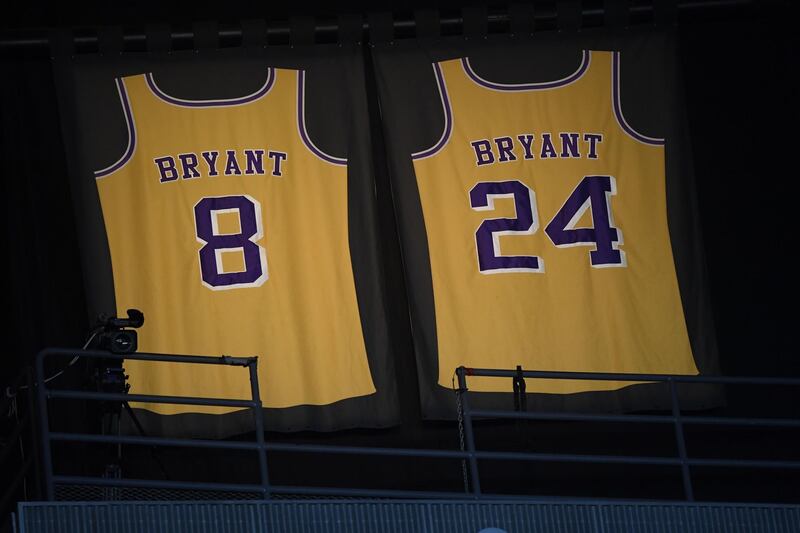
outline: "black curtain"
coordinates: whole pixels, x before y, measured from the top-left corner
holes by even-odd
[[[768,16],[746,21],[713,22],[682,28],[682,55],[685,72],[687,102],[697,181],[697,190],[719,340],[723,374],[766,375],[799,375],[800,371],[795,335],[797,313],[793,295],[800,289],[800,279],[792,256],[796,247],[796,199],[800,189],[796,174],[797,126],[799,118],[797,78],[789,74],[796,69],[798,46],[791,20],[777,10]]]
[[[2,61],[3,80],[0,84],[0,177],[4,217],[3,236],[6,302],[8,332],[3,343],[4,356],[0,360],[0,373],[3,383],[8,382],[21,367],[32,362],[34,354],[46,346],[81,346],[89,326],[87,319],[74,216],[50,63],[45,59]]]

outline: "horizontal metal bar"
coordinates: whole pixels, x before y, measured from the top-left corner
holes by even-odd
[[[746,377],[720,376],[653,374],[578,372],[543,371],[523,370],[522,374],[525,378],[544,379],[564,379],[606,381],[622,381],[633,382],[640,381],[690,383],[723,384],[762,385],[783,385],[800,386],[800,378]],[[465,375],[469,377],[495,377],[512,378],[519,374],[514,370],[502,370],[459,367],[464,369]]]
[[[49,434],[51,440],[59,441],[138,445],[153,446],[168,446],[223,449],[258,450],[259,446],[254,442],[226,441],[220,440],[167,438],[159,437],[136,436],[97,435],[91,434],[54,432]]]
[[[263,489],[260,485],[244,484],[240,485],[232,484],[200,482],[184,482],[155,480],[95,478],[80,476],[54,476],[54,482],[58,485],[89,485],[115,487],[151,488],[189,490],[216,490],[228,492],[254,492],[263,493]],[[453,492],[439,491],[351,488],[287,486],[279,485],[270,485],[270,493],[306,495],[328,495],[411,498],[464,498],[470,496],[462,492]]]
[[[681,420],[684,425],[689,424],[698,424],[736,426],[765,427],[784,427],[789,428],[796,427],[800,427],[800,420],[794,419],[772,418],[763,418],[765,419],[753,418],[721,417],[713,417],[682,415]]]
[[[770,469],[780,468],[781,469],[800,469],[800,461],[770,460],[725,459],[714,459],[694,458],[686,460],[688,465],[695,466],[728,467],[761,468]]]
[[[269,451],[280,451],[306,453],[322,453],[344,455],[371,455],[382,456],[443,458],[462,459],[470,456],[467,452],[452,450],[418,449],[412,448],[391,448],[324,445],[273,443],[266,443],[265,447]]]
[[[448,499],[475,499],[471,493],[438,491],[412,490],[382,489],[348,488],[310,487],[277,485],[270,485],[271,494],[323,495],[328,496],[334,496],[338,495],[351,497],[355,496],[374,497],[397,498],[425,498]]]
[[[675,466],[680,465],[682,461],[678,458],[665,457],[630,456],[612,455],[572,454],[544,453],[512,452],[484,451],[476,451],[475,455],[478,459],[499,460],[517,460],[539,462],[564,462],[610,464],[670,465]]]
[[[518,452],[477,451],[474,455],[480,459],[536,461],[534,462],[567,462],[605,464],[625,464],[678,466],[684,463],[680,458],[664,457],[657,457],[575,454],[553,454]],[[692,466],[744,467],[757,468],[779,468],[800,469],[800,461],[764,460],[686,458],[685,464]]]
[[[92,485],[98,486],[190,490],[216,490],[230,492],[254,492],[264,494],[263,486],[248,484],[240,484],[129,479],[113,479],[78,476],[53,476],[55,484]],[[272,494],[282,494],[344,496],[415,498],[476,498],[470,493],[440,491],[321,487],[270,485],[269,489]],[[477,452],[479,458],[492,459],[556,460],[561,461],[587,463],[621,463],[667,465],[671,466],[682,464],[679,459],[643,457],[586,456],[549,454],[528,454],[509,452]],[[724,466],[766,468],[800,468],[800,462],[789,461],[735,460],[689,459],[685,463],[692,466]]]
[[[671,423],[675,422],[675,417],[668,415],[625,415],[584,413],[534,412],[503,411],[487,410],[472,410],[471,414],[475,418],[521,419],[534,420],[550,420],[604,422]],[[800,427],[800,420],[780,418],[751,418],[695,416],[686,415],[681,417],[682,424],[699,424],[734,426],[777,427]]]
[[[469,457],[469,453],[460,451],[404,448],[383,448],[325,445],[274,443],[266,443],[265,448],[269,451],[276,451],[346,455],[368,455],[402,457],[424,457],[450,459],[461,459]],[[257,450],[259,444],[252,442],[225,441],[129,436],[115,436],[63,433],[50,433],[51,440],[60,441],[131,444],[136,445],[154,445],[225,449]],[[535,461],[558,461],[592,463],[656,464],[677,465],[681,464],[680,459],[667,457],[614,456],[604,455],[544,454],[517,452],[477,451],[475,455],[480,459],[518,460]],[[687,464],[698,466],[727,466],[775,468],[800,468],[800,462],[788,461],[724,459],[696,459],[687,459]]]
[[[472,410],[471,413],[474,418],[526,419],[535,420],[591,421],[610,422],[633,422],[656,423],[673,423],[675,418],[670,415],[618,415],[608,414],[541,412],[497,411],[493,410]]]
[[[266,491],[263,486],[251,484],[242,484],[222,483],[175,481],[151,480],[123,478],[119,479],[109,478],[100,478],[81,476],[54,475],[53,480],[56,485],[88,485],[116,487],[150,488],[169,489],[223,491],[228,492],[256,492],[262,494]]]
[[[163,438],[157,437],[100,435],[77,433],[67,433],[55,432],[50,434],[50,439],[56,441],[81,442],[159,446],[169,446],[225,449],[258,450],[260,446],[254,442],[226,441],[195,439]],[[269,451],[278,451],[300,453],[315,453],[345,455],[367,455],[401,457],[420,457],[462,459],[470,455],[466,452],[451,450],[344,446],[282,443],[265,443],[265,449]]]
[[[152,353],[146,353],[136,352],[128,354],[118,354],[104,351],[92,350],[82,350],[58,348],[48,348],[41,351],[39,357],[43,358],[54,355],[78,356],[89,358],[96,358],[122,360],[136,360],[203,364],[237,366],[247,366],[252,362],[258,358],[255,357],[234,357],[225,355],[217,356],[208,356]]]
[[[256,407],[256,402],[245,400],[234,400],[215,398],[152,395],[117,393],[106,393],[86,391],[60,390],[46,390],[47,397],[51,399],[79,399],[109,401],[121,401],[153,403],[193,405],[218,406],[250,408]]]

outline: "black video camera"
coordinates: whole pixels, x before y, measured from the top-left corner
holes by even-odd
[[[134,353],[137,349],[137,332],[133,329],[125,329],[128,328],[138,328],[142,326],[144,322],[144,316],[142,312],[136,309],[127,309],[128,318],[118,318],[114,316],[99,315],[97,327],[100,331],[98,334],[97,345],[100,349],[107,350],[113,353],[122,354]]]

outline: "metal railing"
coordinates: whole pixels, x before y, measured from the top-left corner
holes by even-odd
[[[321,487],[278,485],[270,483],[267,468],[267,451],[330,454],[467,459],[468,453],[446,450],[278,443],[266,443],[264,439],[264,422],[257,377],[257,358],[215,357],[137,353],[120,355],[107,352],[60,349],[45,349],[37,355],[36,368],[39,417],[42,437],[43,468],[45,476],[45,500],[55,500],[55,485],[77,485],[111,487],[257,493],[266,499],[274,495],[393,497],[464,498],[465,494],[461,492],[371,489],[367,488]],[[258,456],[261,484],[228,483],[77,476],[54,474],[51,445],[53,441],[161,446],[173,446],[214,449],[253,450]],[[54,432],[50,430],[47,406],[50,399],[109,401],[128,401],[171,404],[237,407],[252,409],[254,418],[255,442],[247,442],[161,437],[100,435],[81,433]],[[248,367],[252,397],[249,401],[214,398],[117,393],[54,389],[49,389],[44,381],[44,359],[53,355],[74,356],[103,359],[125,359],[196,364],[226,365]]]
[[[478,459],[488,459],[534,461],[551,461],[585,463],[630,464],[673,466],[680,467],[684,496],[687,501],[695,501],[690,466],[698,466],[800,469],[800,461],[690,458],[687,452],[684,425],[691,424],[768,427],[800,428],[800,420],[771,418],[767,419],[755,418],[700,416],[682,416],[677,387],[678,383],[695,384],[758,385],[779,386],[800,386],[800,379],[751,377],[698,376],[678,375],[614,373],[503,370],[459,367],[456,371],[461,396],[467,448],[469,455],[472,494],[477,498],[482,497],[478,471]],[[506,418],[540,420],[631,422],[673,425],[678,453],[678,457],[652,457],[619,455],[557,454],[476,451],[472,419],[476,418]],[[470,408],[468,397],[467,376],[482,377],[514,378],[520,375],[525,378],[551,380],[578,380],[667,383],[669,388],[671,409],[670,415],[610,414],[586,414],[548,411],[530,412],[486,410],[474,410]]]
[[[683,427],[688,424],[733,425],[760,427],[800,428],[800,420],[720,417],[682,415],[676,384],[686,383],[800,386],[800,379],[595,373],[583,372],[548,372],[457,368],[458,390],[465,439],[462,450],[303,444],[265,442],[263,412],[257,378],[257,358],[208,357],[134,353],[125,356],[101,352],[49,349],[38,354],[36,364],[45,487],[45,499],[54,500],[54,485],[88,485],[93,486],[256,493],[264,500],[279,495],[399,498],[440,498],[497,499],[509,496],[482,492],[478,464],[479,460],[530,461],[674,466],[680,468],[685,500],[694,501],[691,466],[715,466],[800,469],[800,461],[690,458],[687,452]],[[51,355],[73,355],[78,353],[83,357],[240,366],[250,370],[251,400],[134,394],[125,394],[49,389],[44,382],[44,359]],[[258,456],[260,483],[255,484],[108,478],[60,475],[54,473],[50,446],[53,441],[242,450],[254,451]],[[256,439],[252,442],[122,435],[100,435],[50,431],[46,402],[51,399],[77,399],[239,407],[252,410]],[[489,451],[477,450],[473,426],[476,418],[653,423],[673,425],[678,452],[676,457]],[[471,409],[467,378],[473,376],[505,378],[645,382],[668,383],[672,407],[669,415],[623,414],[588,414],[542,411],[532,412]],[[469,473],[464,492],[277,485],[270,482],[267,467],[267,452],[454,459],[467,464]]]
[[[52,501],[55,497],[55,484],[88,485],[118,487],[139,487],[259,492],[268,498],[270,490],[265,452],[263,415],[257,376],[257,357],[219,357],[140,353],[118,354],[102,351],[94,351],[55,349],[45,349],[36,356],[36,369],[39,422],[42,436],[42,462],[45,475],[45,498]],[[90,442],[142,444],[168,446],[192,446],[223,449],[252,449],[258,451],[260,485],[239,485],[219,483],[181,482],[152,480],[122,479],[56,475],[52,467],[52,441]],[[113,401],[130,401],[169,404],[238,407],[251,409],[253,413],[256,441],[252,443],[242,443],[221,441],[124,436],[98,435],[78,433],[50,432],[48,409],[48,399],[59,399]],[[48,388],[44,376],[44,360],[51,355],[65,355],[96,359],[137,360],[145,361],[234,366],[248,368],[251,388],[251,400],[239,400],[215,398],[62,390]]]

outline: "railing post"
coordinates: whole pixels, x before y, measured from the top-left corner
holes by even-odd
[[[44,366],[43,362],[47,351],[43,351],[37,354],[35,362],[36,370],[37,405],[39,425],[39,434],[41,437],[42,446],[41,450],[42,458],[42,467],[44,475],[44,499],[48,501],[54,501],[54,493],[52,463],[49,423],[47,408],[47,403],[46,384],[44,380]]]
[[[37,419],[36,381],[34,378],[33,369],[28,365],[25,370],[25,375],[27,390],[27,398],[28,406],[27,415],[30,421],[30,438],[34,469],[34,490],[35,498],[38,499],[42,497],[42,484],[43,470],[41,464],[42,459],[40,447],[40,432],[38,428],[39,421]]]
[[[469,461],[472,486],[474,497],[479,499],[481,496],[481,492],[477,461],[475,444],[472,423],[471,412],[467,396],[468,390],[466,382],[466,368],[462,366],[456,369],[459,387],[459,392],[462,396],[462,407],[467,451],[469,455]]]
[[[264,435],[265,430],[264,425],[263,410],[260,397],[257,369],[257,357],[253,357],[248,362],[248,367],[251,385],[251,389],[252,399],[255,404],[253,408],[253,412],[255,425],[256,439],[258,446],[258,455],[261,483],[263,490],[264,499],[269,499],[271,490],[269,482],[266,453],[266,447]]]
[[[676,438],[679,455],[681,462],[681,469],[683,485],[685,496],[688,501],[694,501],[694,497],[690,470],[687,461],[687,453],[683,429],[681,413],[677,391],[677,387],[676,383],[672,378],[668,378],[668,382],[670,390],[672,411],[674,421]]]

